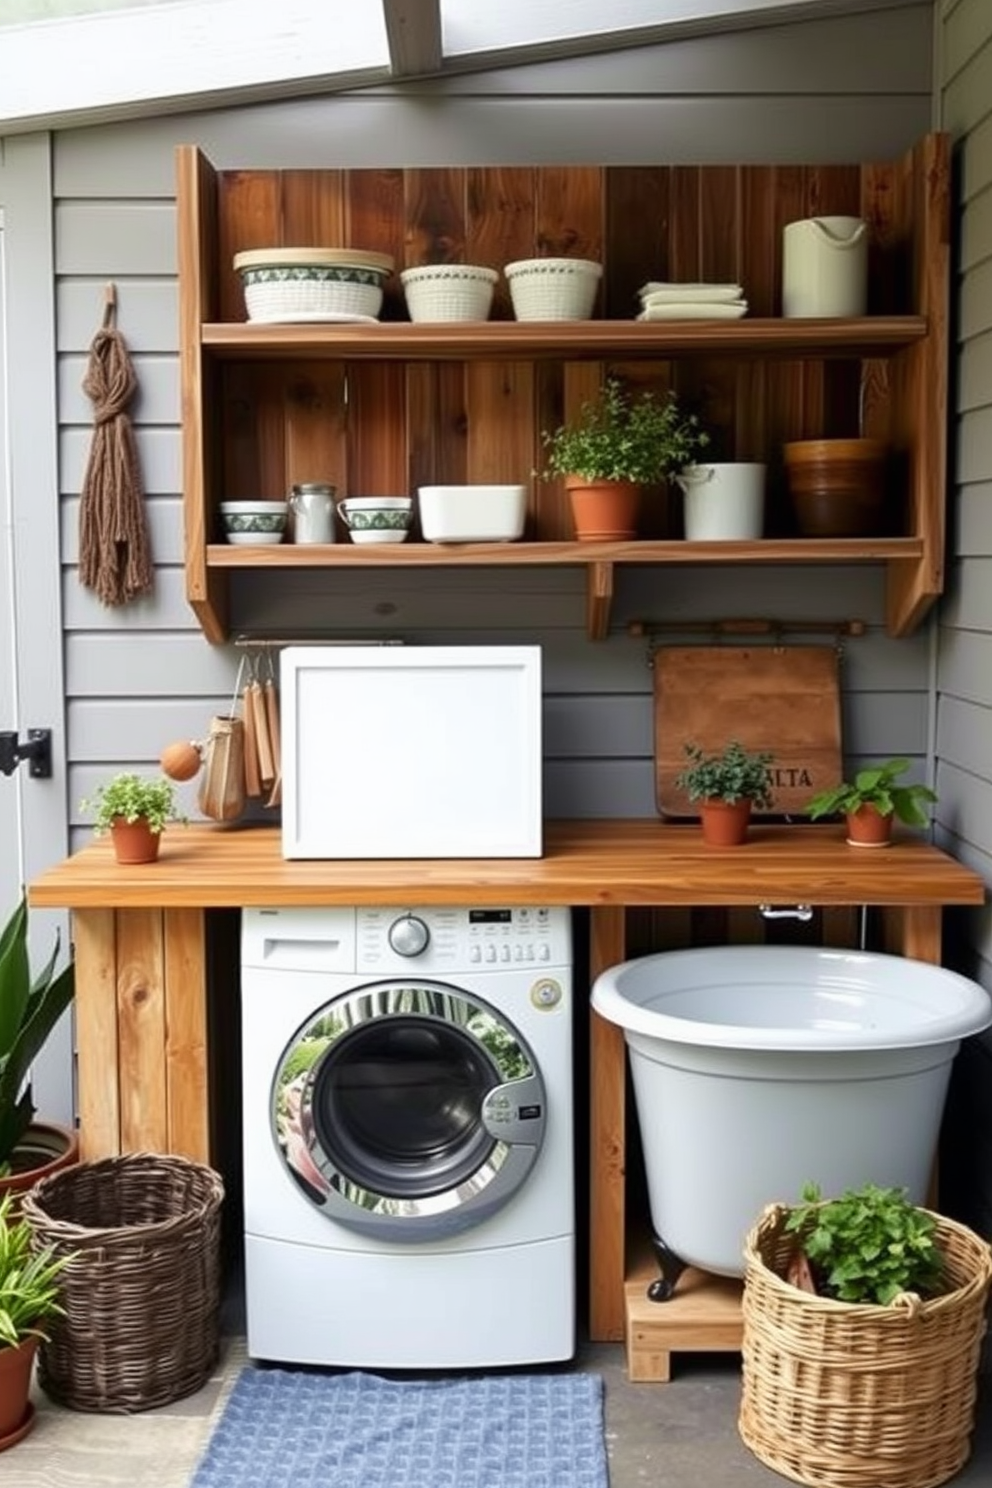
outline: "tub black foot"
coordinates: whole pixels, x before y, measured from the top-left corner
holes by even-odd
[[[654,1235],[651,1241],[661,1276],[648,1285],[647,1296],[651,1301],[660,1303],[669,1301],[673,1295],[680,1276],[687,1267],[687,1263],[669,1249],[661,1239]]]

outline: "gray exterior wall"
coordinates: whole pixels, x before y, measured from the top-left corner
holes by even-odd
[[[75,844],[88,837],[77,802],[117,768],[150,768],[169,739],[201,737],[212,713],[228,710],[238,657],[233,648],[210,648],[183,600],[173,147],[196,141],[218,168],[463,163],[805,162],[895,158],[932,125],[930,7],[911,5],[877,14],[804,23],[398,90],[267,105],[65,132],[53,136],[58,392],[69,804]],[[784,619],[864,619],[869,635],[850,644],[844,666],[845,749],[851,758],[909,753],[926,774],[931,733],[931,632],[892,642],[883,629],[884,576],[881,569],[620,569],[610,639],[597,645],[584,637],[584,574],[566,570],[241,574],[234,589],[239,628],[400,635],[419,642],[541,642],[546,657],[546,815],[653,815],[651,674],[644,643],[625,635],[627,620],[769,615]],[[91,409],[81,389],[87,349],[101,316],[104,282],[117,282],[120,326],[132,348],[141,392],[134,410],[157,565],[155,597],[121,611],[106,611],[76,581],[78,500],[91,433]]]

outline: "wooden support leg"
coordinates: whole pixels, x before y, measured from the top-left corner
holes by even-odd
[[[625,1330],[625,1092],[626,1070],[623,1030],[591,1012],[590,1085],[591,1155],[590,1198],[590,1292],[589,1327],[593,1341],[622,1341]],[[619,906],[593,908],[590,915],[590,973],[593,979],[605,968],[625,959],[625,910]]]

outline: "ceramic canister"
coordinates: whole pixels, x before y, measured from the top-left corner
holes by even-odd
[[[865,315],[867,306],[867,226],[861,218],[840,216],[822,216],[796,221],[785,225],[783,236],[783,313],[785,317],[853,317]]]
[[[335,541],[335,503],[336,487],[326,483],[313,482],[292,485],[288,506],[291,520],[293,542],[300,544],[327,544]]]

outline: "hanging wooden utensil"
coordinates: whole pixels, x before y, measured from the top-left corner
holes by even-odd
[[[259,764],[258,744],[255,715],[251,693],[251,683],[245,685],[242,697],[242,712],[244,727],[244,759],[245,791],[249,798],[258,798],[262,792]]]
[[[278,694],[273,681],[270,677],[264,685],[264,694],[269,738],[272,751],[274,770],[274,778],[266,806],[273,807],[281,804],[282,775],[281,754],[281,727]]]
[[[261,685],[256,678],[251,685],[252,698],[259,763],[259,772],[263,790],[270,790],[275,777],[275,766],[270,738],[266,705]]]

